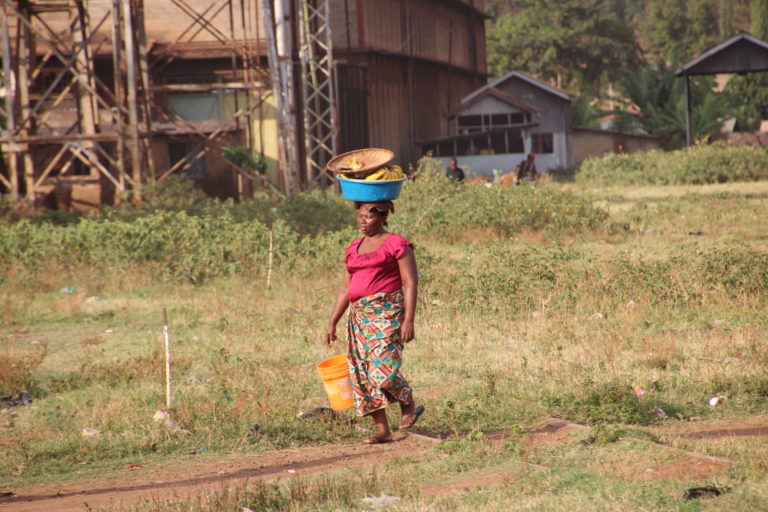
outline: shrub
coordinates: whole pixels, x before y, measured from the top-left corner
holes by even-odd
[[[469,228],[482,230],[487,229],[506,236],[526,230],[559,233],[578,232],[603,226],[607,218],[607,213],[593,206],[588,199],[552,186],[486,186],[482,184],[457,184],[440,175],[429,175],[405,184],[397,213],[392,219],[398,230],[411,236],[420,235],[453,239],[463,236]]]
[[[237,166],[253,170],[261,174],[265,174],[267,167],[267,163],[265,159],[261,154],[250,151],[247,147],[239,146],[224,146],[221,152],[223,157],[228,161]]]
[[[142,202],[132,205],[136,209],[147,212],[159,209],[174,210],[178,210],[192,206],[208,200],[208,196],[197,186],[193,180],[183,176],[178,176],[172,175],[162,180],[150,183],[144,185],[142,191]]]
[[[764,149],[749,146],[737,147],[720,142],[709,145],[701,145],[670,152],[658,150],[640,153],[626,154],[609,154],[583,162],[576,176],[576,183],[591,186],[630,185],[671,185],[720,183],[732,181],[747,181],[768,179],[768,160]]]

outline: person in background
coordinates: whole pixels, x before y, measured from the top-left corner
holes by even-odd
[[[535,154],[531,153],[526,159],[520,162],[516,169],[518,183],[524,181],[538,181],[539,177],[535,164]]]
[[[458,166],[457,161],[454,156],[450,161],[448,169],[446,171],[446,176],[450,179],[461,182],[465,179],[465,174],[463,170]]]
[[[385,230],[389,213],[394,212],[392,200],[367,203],[356,202],[358,227],[364,236],[353,240],[346,250],[345,257],[346,272],[331,313],[325,337],[326,344],[331,345],[336,339],[336,325],[348,308],[347,355],[352,385],[355,412],[359,416],[371,416],[376,428],[374,435],[363,440],[368,444],[388,443],[393,440],[384,408],[396,402],[400,405],[402,417],[399,429],[403,431],[414,426],[424,410],[424,406],[416,406],[412,389],[401,372],[403,345],[413,339],[418,280],[417,268],[412,244],[403,237]]]

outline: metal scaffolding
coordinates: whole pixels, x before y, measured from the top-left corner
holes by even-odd
[[[304,134],[306,153],[306,182],[310,184],[327,178],[326,165],[336,152],[337,146],[336,113],[336,96],[333,66],[329,0],[301,0],[298,13],[299,25],[299,54],[302,72]]]
[[[89,0],[0,0],[0,58],[2,62],[0,82],[0,141],[4,158],[0,163],[0,186],[14,199],[35,200],[50,184],[76,172],[98,180],[114,190],[112,201],[117,201],[129,190],[135,199],[141,199],[141,184],[187,170],[212,150],[220,150],[226,133],[237,133],[238,143],[252,149],[254,117],[270,93],[271,78],[262,66],[260,46],[260,15],[256,0],[214,0],[201,10],[185,0],[163,0],[163,9],[177,9],[179,20],[186,20],[186,27],[174,41],[149,48],[146,34],[144,0],[116,0],[98,2],[102,9],[89,9]],[[211,48],[229,55],[232,69],[225,83],[157,83],[155,77],[191,48]],[[172,112],[162,100],[169,92],[234,92],[235,111],[231,119],[207,129]],[[195,149],[165,169],[153,161],[152,141],[174,130],[201,141]],[[238,177],[238,191],[243,192],[242,180],[264,180],[262,176],[249,169],[232,165]],[[98,73],[94,68],[95,56],[109,55],[111,73]],[[101,12],[97,19],[91,19],[93,12]]]
[[[134,178],[110,170],[118,165],[110,153],[103,145],[115,140],[116,134],[100,130],[102,116],[116,125],[126,106],[118,103],[111,89],[94,74],[92,63],[92,50],[106,42],[95,38],[97,31],[106,24],[109,13],[92,24],[83,0],[45,2],[2,0],[2,18],[3,100],[0,112],[5,121],[0,140],[7,169],[6,175],[0,174],[0,183],[6,187],[13,199],[34,199],[35,192],[53,171],[65,174],[77,165],[86,167],[91,175],[100,173],[117,187],[126,182],[134,184]],[[52,123],[51,118],[62,104],[69,104],[77,114],[67,122]],[[54,30],[46,19],[57,14],[66,16],[66,35]],[[36,159],[38,146],[46,146],[48,158]],[[121,38],[124,34],[122,24],[119,28]]]
[[[325,166],[337,151],[336,108],[336,93],[332,52],[329,0],[262,0],[262,8],[269,22],[265,24],[266,39],[280,129],[280,155],[286,191],[289,195],[299,190],[330,184]],[[294,74],[294,35],[298,38],[299,77]],[[301,98],[297,93],[296,78],[301,84]],[[297,142],[302,137],[299,133],[303,134],[304,145]],[[293,19],[297,21],[298,28],[292,24]]]

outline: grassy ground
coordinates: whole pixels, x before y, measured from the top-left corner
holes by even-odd
[[[489,230],[465,230],[444,241],[420,232],[415,236],[422,280],[416,340],[406,348],[405,372],[428,411],[419,428],[449,439],[426,456],[396,460],[361,475],[340,474],[201,497],[195,502],[136,505],[136,510],[172,510],[250,507],[256,510],[312,510],[318,498],[328,510],[363,508],[359,496],[384,491],[401,497],[397,510],[721,510],[759,510],[768,500],[764,482],[768,474],[768,443],[763,440],[684,440],[664,437],[659,429],[709,420],[725,421],[765,413],[768,394],[765,219],[768,212],[768,183],[714,186],[581,190],[611,214],[604,226],[577,234],[525,233],[500,237]],[[341,273],[312,269],[311,261],[300,268],[278,267],[267,290],[264,274],[217,279],[198,286],[171,281],[133,267],[110,272],[83,268],[45,268],[31,276],[10,269],[0,287],[2,383],[23,383],[34,400],[32,406],[7,408],[0,419],[0,480],[6,488],[92,476],[140,460],[171,459],[202,448],[209,454],[264,450],[356,440],[362,432],[296,419],[298,412],[326,404],[314,364],[344,348],[326,348],[319,342]],[[659,479],[647,479],[646,470],[675,464],[677,453],[666,445],[735,460],[714,476],[674,471]],[[173,418],[180,430],[169,429],[151,419],[164,405],[163,347],[161,310],[167,307],[173,348]],[[525,432],[552,415],[592,427],[553,445],[525,447]],[[709,483],[730,491],[715,500],[682,500],[684,490]],[[502,444],[490,442],[486,434],[506,428],[517,434]],[[718,392],[729,398],[722,406],[710,407],[706,401]],[[451,481],[470,492],[444,492]],[[85,427],[100,429],[101,436],[83,437]],[[252,425],[259,424],[260,436],[248,436]],[[581,443],[588,434],[598,442]],[[670,417],[662,421],[657,406]]]

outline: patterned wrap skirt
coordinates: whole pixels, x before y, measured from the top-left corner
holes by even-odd
[[[363,416],[396,402],[410,402],[412,390],[400,371],[402,360],[403,343],[400,335],[400,327],[404,311],[404,301],[402,290],[389,293],[380,293],[364,297],[350,304],[348,320],[348,362],[352,385],[355,412],[358,416]]]

